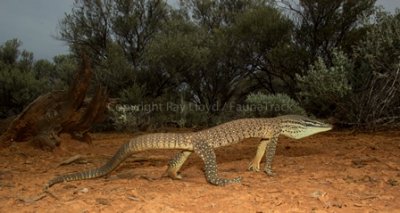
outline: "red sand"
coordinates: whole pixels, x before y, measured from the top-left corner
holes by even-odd
[[[256,173],[247,171],[248,164],[254,155],[257,147],[257,140],[247,140],[235,145],[217,149],[216,154],[221,177],[231,177],[242,176],[242,184],[233,184],[222,187],[213,186],[207,183],[203,175],[202,162],[194,153],[182,169],[184,180],[172,180],[163,176],[169,159],[178,151],[158,150],[138,153],[124,162],[119,168],[106,178],[57,184],[49,190],[55,197],[41,193],[42,186],[56,175],[79,171],[99,166],[106,162],[115,152],[119,146],[133,136],[124,134],[93,134],[93,146],[80,143],[63,134],[61,147],[52,152],[38,150],[25,143],[16,144],[9,148],[0,151],[0,212],[290,212],[387,212],[400,211],[400,131],[354,134],[350,132],[330,132],[317,135],[297,141],[282,137],[279,142],[273,167],[278,176],[270,177],[261,172]],[[59,167],[60,162],[79,154],[84,156],[84,160]]]

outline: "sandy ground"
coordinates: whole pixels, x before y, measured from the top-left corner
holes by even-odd
[[[184,180],[172,180],[163,176],[168,161],[177,151],[158,150],[139,153],[126,160],[119,168],[106,178],[57,184],[50,189],[52,196],[41,192],[43,185],[56,175],[85,170],[101,165],[111,157],[121,144],[134,135],[107,133],[93,134],[93,145],[87,145],[71,139],[68,135],[62,135],[62,146],[51,152],[38,150],[25,143],[16,144],[9,148],[0,151],[0,212],[396,212],[400,212],[400,130],[390,132],[372,133],[331,132],[320,134],[297,141],[286,138],[280,138],[276,157],[273,166],[277,176],[270,177],[261,172],[253,172],[247,171],[248,164],[254,155],[258,142],[253,139],[231,146],[217,149],[216,153],[221,177],[243,176],[242,184],[233,184],[221,187],[212,186],[205,181],[202,168],[204,164],[193,154],[182,170]],[[78,154],[83,158],[66,165],[60,163]]]

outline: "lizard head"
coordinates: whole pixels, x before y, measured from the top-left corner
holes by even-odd
[[[328,131],[332,129],[332,125],[327,123],[322,122],[317,120],[302,116],[296,115],[288,115],[284,116],[277,117],[280,121],[281,130],[281,134],[282,134],[290,138],[296,139],[300,139],[308,136],[322,132]]]

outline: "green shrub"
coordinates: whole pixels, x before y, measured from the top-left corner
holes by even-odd
[[[400,12],[399,10],[394,14],[380,11],[376,14],[375,18],[368,31],[362,40],[354,49],[354,62],[359,65],[353,72],[352,81],[354,93],[350,99],[342,120],[352,124],[370,129],[381,128],[387,126],[395,126],[400,124],[400,60]]]
[[[353,70],[353,66],[350,60],[345,56],[343,52],[338,51],[334,51],[333,56],[333,64],[330,66],[326,65],[322,58],[319,58],[310,68],[304,76],[297,75],[296,76],[300,90],[299,94],[303,101],[305,106],[313,113],[321,115],[333,115],[337,106],[337,102],[342,102],[344,97],[351,93],[352,88],[349,82],[349,75]]]
[[[20,49],[22,42],[16,39],[12,39],[5,42],[4,44],[0,45],[0,119],[14,115],[18,113],[30,102],[42,93],[45,89],[45,85],[43,81],[37,79],[32,69],[33,63],[33,53]]]
[[[142,87],[138,86],[138,84],[135,84],[131,86],[122,90],[119,94],[119,96],[121,103],[130,105],[132,104],[136,104],[140,103],[144,101],[144,92]]]
[[[298,105],[300,104],[285,94],[278,94],[274,95],[270,94],[268,95],[260,93],[255,93],[257,94],[252,94],[248,95],[245,102],[246,104],[241,107],[243,108],[237,107],[237,110],[242,111],[245,116],[258,117],[273,117],[281,115],[292,114],[305,115],[306,113],[304,109]]]
[[[24,71],[19,69],[6,66],[0,68],[0,118],[4,118],[18,113],[28,104],[41,94],[45,89],[45,85],[43,81],[36,79],[33,73],[28,71]]]

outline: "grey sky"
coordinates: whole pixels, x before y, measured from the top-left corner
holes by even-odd
[[[73,1],[71,0],[0,0],[0,44],[3,44],[4,42],[13,38],[17,38],[23,42],[23,48],[34,53],[35,59],[41,59],[43,58],[50,59],[55,55],[64,53],[68,51],[68,47],[64,43],[53,38],[53,36],[57,35],[57,27],[58,21],[63,17],[65,12],[70,11]]]
[[[34,53],[35,60],[42,59],[52,59],[53,56],[60,54],[67,53],[68,49],[67,45],[61,41],[56,40],[56,39],[52,37],[57,35],[57,29],[58,21],[64,17],[64,13],[70,11],[74,0],[0,0],[0,44],[2,44],[6,41],[15,38],[17,38],[23,42],[22,48]],[[393,12],[396,8],[400,8],[400,0],[377,0],[378,4],[382,5],[388,10]]]

